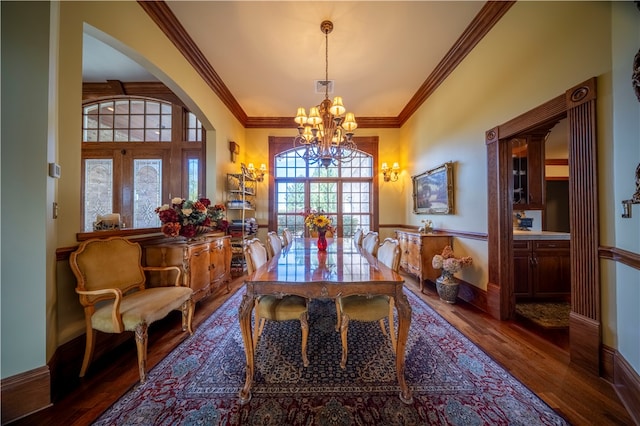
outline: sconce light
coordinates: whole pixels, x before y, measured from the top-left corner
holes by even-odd
[[[398,162],[394,162],[390,170],[386,162],[383,162],[381,168],[383,175],[384,181],[387,182],[391,181],[394,182],[398,180],[400,168]]]
[[[262,163],[259,170],[256,170],[253,163],[249,163],[247,168],[249,173],[252,178],[259,182],[261,182],[264,180],[264,176],[266,172],[266,166],[263,162],[263,165]]]

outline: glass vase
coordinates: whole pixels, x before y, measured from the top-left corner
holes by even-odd
[[[326,251],[328,243],[326,237],[326,231],[324,230],[317,230],[318,234],[317,247],[319,251]]]

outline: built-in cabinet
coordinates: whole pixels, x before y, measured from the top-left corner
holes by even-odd
[[[514,290],[516,302],[537,301],[569,301],[571,293],[570,268],[570,240],[514,240]]]
[[[452,239],[451,235],[437,232],[429,234],[424,234],[415,230],[401,229],[395,231],[400,246],[401,252],[400,268],[406,272],[416,276],[420,283],[420,289],[422,292],[424,285],[424,280],[428,280],[435,282],[441,271],[433,268],[432,263],[433,256],[437,254],[441,254],[445,247],[452,244]]]
[[[143,245],[143,256],[146,266],[179,266],[182,271],[183,284],[193,289],[194,293],[194,301],[198,301],[209,295],[215,290],[225,285],[229,292],[229,286],[231,267],[231,241],[229,236],[205,236],[196,240],[190,241],[177,241],[154,243]],[[171,278],[167,272],[148,272],[152,278],[151,282],[157,282],[162,285],[172,284]]]
[[[545,201],[545,178],[544,174],[545,166],[544,134],[529,134],[511,140],[513,168],[513,208],[516,210],[537,210],[544,209]]]

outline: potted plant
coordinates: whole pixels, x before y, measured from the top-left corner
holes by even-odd
[[[453,275],[463,268],[472,264],[472,258],[468,256],[459,258],[455,257],[451,246],[446,246],[443,250],[442,254],[434,255],[432,262],[432,266],[436,269],[442,269],[441,276],[436,279],[436,288],[440,299],[448,303],[455,303],[459,290],[459,280]]]

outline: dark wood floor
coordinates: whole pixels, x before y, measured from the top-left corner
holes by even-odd
[[[466,303],[451,305],[440,301],[434,289],[427,285],[420,297],[507,370],[538,395],[559,414],[574,425],[633,425],[632,420],[618,398],[613,388],[608,382],[570,365],[568,353],[563,349],[563,345],[544,338],[544,333],[528,331],[523,325],[516,322],[497,321]],[[88,425],[138,381],[138,376],[134,342],[133,338],[92,364],[86,377],[73,385],[71,390],[51,407],[13,423],[17,425],[63,425],[67,426]],[[180,316],[175,315],[151,326],[148,359],[148,369],[152,368],[187,336],[179,330]],[[196,327],[206,319],[231,294],[242,285],[242,280],[235,280],[231,285],[231,293],[216,294],[197,304],[194,323]],[[407,288],[419,294],[418,288],[414,280],[407,276]]]

